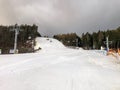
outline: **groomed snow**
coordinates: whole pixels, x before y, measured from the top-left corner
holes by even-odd
[[[37,53],[26,54],[6,55],[0,55],[0,90],[120,90],[120,62],[119,57],[115,58],[111,56],[106,56],[104,55],[105,51],[97,51],[92,50],[90,51],[79,49],[70,49],[66,47],[60,42],[54,39],[50,38],[37,38],[36,40],[37,42],[36,49],[40,47],[42,48],[41,50],[36,52]]]

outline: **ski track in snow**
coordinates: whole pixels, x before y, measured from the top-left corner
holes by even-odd
[[[37,45],[41,45],[42,50],[41,50],[36,53],[26,54],[6,55],[1,55],[0,58],[0,90],[120,90],[120,61],[115,58],[111,57],[105,56],[103,51],[96,51],[92,50],[90,51],[79,49],[70,49],[61,44],[60,42],[54,39],[50,38],[49,39],[45,38],[37,38]],[[36,46],[36,48],[38,47],[40,46]]]

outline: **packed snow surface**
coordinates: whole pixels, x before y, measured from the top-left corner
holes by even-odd
[[[120,90],[120,61],[118,56],[117,58],[110,56],[106,56],[104,51],[98,51],[90,50],[90,51],[79,49],[71,49],[64,46],[63,44],[56,40],[51,38],[38,38],[36,39],[37,43],[35,48],[39,48],[39,47],[43,48],[41,50],[36,52],[37,53],[26,54],[6,55],[0,55],[0,90]]]

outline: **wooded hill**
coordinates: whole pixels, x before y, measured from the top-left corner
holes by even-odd
[[[120,48],[120,27],[114,30],[110,30],[102,31],[99,30],[98,32],[93,32],[92,34],[88,32],[87,33],[83,33],[81,37],[80,37],[75,33],[68,34],[64,34],[54,35],[53,37],[63,42],[64,45],[69,46],[76,46],[83,47],[85,49],[99,49],[102,47],[100,46],[106,47],[106,37],[109,37],[109,44],[110,48],[115,49]]]
[[[69,34],[64,34],[54,35],[53,38],[57,39],[63,43],[64,45],[69,46],[79,46],[80,48],[81,44],[81,40],[79,36],[75,33],[67,33]]]
[[[31,27],[31,25],[25,25],[27,24],[18,26],[16,27],[19,27],[20,31],[19,31],[17,43],[17,47],[19,51],[19,53],[21,53],[32,52],[33,50],[32,44],[36,45],[35,44],[35,39],[37,36],[41,36],[39,32],[38,31],[38,25],[37,27],[34,23]],[[15,30],[14,32],[13,30],[15,27],[15,25],[7,26],[0,25],[0,47],[2,54],[6,54],[10,53],[10,50],[14,48]]]

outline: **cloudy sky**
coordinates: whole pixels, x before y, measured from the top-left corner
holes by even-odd
[[[68,33],[75,32],[79,35],[84,32],[91,32],[101,30],[111,29],[116,28],[119,26],[120,26],[120,0],[0,0],[0,24],[4,25],[15,24],[15,23],[22,24],[32,24],[34,23],[38,25],[39,26],[39,30],[42,35],[52,35],[62,33]]]

